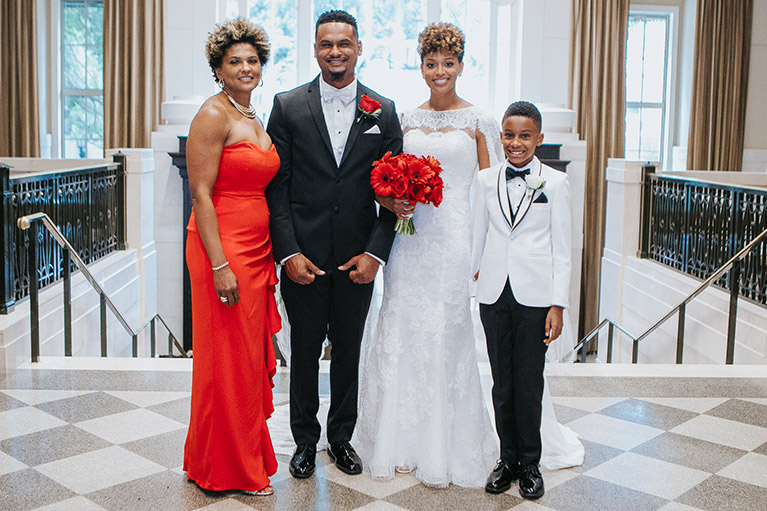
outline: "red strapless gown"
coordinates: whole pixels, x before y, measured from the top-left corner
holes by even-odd
[[[276,361],[271,336],[282,328],[274,296],[277,281],[268,227],[269,213],[263,190],[279,169],[279,157],[273,144],[267,152],[251,142],[242,142],[224,147],[212,196],[224,251],[231,268],[238,279],[240,302],[232,308],[220,303],[214,287],[211,265],[198,232],[194,212],[189,220],[186,256],[191,279],[193,328],[193,375],[190,422],[184,451],[184,468],[188,477],[204,489],[218,491],[233,489],[256,491],[269,485],[269,477],[277,471],[277,462],[266,422],[273,412],[272,379],[276,372]]]

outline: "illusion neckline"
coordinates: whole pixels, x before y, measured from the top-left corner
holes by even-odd
[[[476,108],[475,105],[471,105],[469,106],[468,106],[456,109],[442,110],[433,110],[423,109],[419,107],[415,108],[414,110],[416,111],[430,113],[440,113],[459,112],[467,110],[474,108]]]

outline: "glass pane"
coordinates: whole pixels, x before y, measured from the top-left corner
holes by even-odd
[[[231,19],[240,16],[239,9],[239,0],[227,0],[226,7],[226,14],[225,19]]]
[[[86,63],[87,61],[87,81],[86,88],[93,89],[103,89],[103,51],[102,46],[91,46],[87,48]]]
[[[262,70],[263,86],[255,89],[252,96],[252,103],[264,120],[271,109],[273,97],[276,93],[291,89],[298,85],[296,58],[296,43],[297,7],[296,0],[249,0],[247,6],[248,17],[251,21],[260,25],[267,31],[271,45],[271,53],[268,63]]]
[[[667,53],[666,48],[666,32],[667,18],[648,18],[645,27],[646,31],[643,72],[643,96],[642,101],[659,103],[663,101],[664,83],[666,64],[666,57]]]
[[[442,0],[442,19],[458,26],[464,33],[466,39],[464,61],[464,72],[457,84],[458,94],[468,101],[487,111],[491,107],[488,95],[490,79],[489,74],[489,58],[490,32],[488,28],[491,24],[490,15],[491,2],[484,0]]]
[[[661,108],[643,107],[641,113],[641,130],[640,153],[640,159],[644,160],[657,162],[661,161],[663,120]]]
[[[83,46],[77,46],[65,45],[63,48],[62,62],[63,78],[63,89],[80,89],[85,88],[86,84],[85,75],[86,62],[85,49]]]
[[[640,109],[636,107],[627,107],[626,111],[625,126],[625,158],[629,160],[639,160],[640,138]]]
[[[85,98],[74,96],[65,96],[63,103],[63,120],[64,128],[63,132],[64,146],[64,158],[80,158],[85,157],[86,152],[84,148],[83,138],[87,135],[87,110]]]
[[[414,85],[423,83],[420,76],[420,60],[416,51],[418,34],[425,26],[425,5],[419,2],[387,0],[376,4],[376,8],[371,10],[370,26],[364,27],[360,26],[363,40],[363,54],[358,64],[359,79],[369,85],[385,96],[394,100],[400,110],[416,106],[426,98],[424,94],[414,94]]]
[[[86,101],[87,109],[87,134],[89,138],[102,138],[104,120],[103,117],[103,111],[104,109],[102,96],[89,96]]]
[[[63,42],[66,44],[85,44],[86,40],[86,21],[84,4],[81,2],[65,2],[63,8]]]
[[[629,17],[627,45],[626,52],[626,102],[637,102],[641,101],[642,95],[642,78],[644,43],[644,17]]]
[[[86,144],[85,150],[86,158],[93,159],[100,159],[104,158],[103,139],[89,139]]]
[[[87,12],[87,43],[93,45],[97,45],[101,46],[103,43],[103,4],[100,2],[94,2],[92,1],[88,3]]]

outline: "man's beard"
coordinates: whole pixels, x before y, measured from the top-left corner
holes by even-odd
[[[336,72],[331,71],[330,73],[330,77],[331,81],[342,81],[345,77],[347,71],[345,70],[343,71],[334,71]]]

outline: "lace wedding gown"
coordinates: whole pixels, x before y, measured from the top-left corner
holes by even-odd
[[[436,112],[417,109],[403,113],[404,152],[437,157],[443,167],[444,199],[439,207],[419,205],[414,214],[415,236],[396,236],[388,263],[384,268],[384,292],[382,304],[374,333],[366,336],[362,350],[358,421],[353,442],[363,461],[364,468],[377,480],[393,478],[395,466],[408,466],[425,485],[443,487],[452,484],[467,487],[483,487],[498,454],[497,439],[484,401],[478,366],[470,298],[470,189],[478,168],[476,132],[483,134],[492,166],[502,159],[498,124],[474,106],[458,110]],[[583,448],[569,429],[562,435],[549,398],[541,428],[549,447],[544,468],[559,468],[582,462]]]
[[[458,110],[437,112],[417,109],[402,114],[404,153],[435,156],[442,164],[444,185],[443,202],[439,207],[418,205],[413,218],[417,232],[414,236],[397,235],[384,271],[384,296],[374,336],[366,338],[363,348],[358,417],[354,444],[373,479],[393,478],[395,466],[410,466],[418,479],[430,486],[446,486],[451,483],[468,487],[482,487],[499,450],[484,402],[476,355],[470,308],[470,189],[478,166],[476,132],[483,133],[493,164],[499,160],[497,123],[473,107]]]

